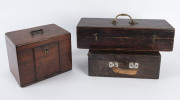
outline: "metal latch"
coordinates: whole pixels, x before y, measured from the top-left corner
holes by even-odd
[[[130,62],[129,64],[129,68],[133,69],[137,69],[139,67],[139,63],[135,62]]]
[[[129,68],[132,69],[137,69],[139,67],[139,63],[135,62],[130,62],[129,64]],[[110,61],[109,64],[109,68],[118,67],[118,62],[116,62]]]
[[[109,62],[109,66],[110,68],[117,67],[118,67],[118,62],[111,62],[113,61]]]

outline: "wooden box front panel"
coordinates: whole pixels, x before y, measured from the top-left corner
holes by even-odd
[[[174,36],[173,33],[175,31],[165,30],[159,30],[155,29],[150,30],[140,29],[126,29],[112,28],[100,27],[102,28],[86,27],[81,27],[77,28],[77,47],[79,48],[90,49],[88,48],[94,49],[105,50],[103,49],[111,50],[116,49],[116,50],[141,51],[172,51],[173,49]],[[96,34],[97,36],[94,35]]]
[[[72,69],[71,49],[71,43],[70,39],[66,39],[68,40],[59,41],[42,45],[39,46],[31,49],[27,49],[23,51],[22,50],[17,53],[18,65],[19,69],[20,85],[21,86],[23,87],[52,76],[65,72]]]
[[[56,73],[60,72],[59,59],[59,52],[58,43],[51,43],[53,44],[49,44],[35,48],[34,49],[35,65],[36,69],[37,79],[40,80],[50,76]]]
[[[157,79],[159,78],[160,64],[161,59],[160,55],[141,55],[117,54],[112,55],[110,54],[97,54],[95,55],[89,56],[89,61],[88,59],[89,67],[89,75],[92,76],[98,76],[115,77],[122,77],[139,78],[144,78]],[[139,64],[137,69],[137,73],[133,75],[125,74],[115,73],[112,68],[109,67],[109,63],[112,62],[117,62],[118,64],[118,68],[124,69],[129,71],[130,70],[129,65],[132,62],[137,63]]]

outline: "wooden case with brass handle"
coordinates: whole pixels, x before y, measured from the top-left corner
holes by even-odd
[[[161,57],[160,53],[158,52],[152,51],[154,52],[135,51],[128,51],[110,50],[98,50],[90,49],[88,55],[89,71],[89,75],[92,76],[98,76],[117,77],[125,77],[138,78],[142,78],[157,79],[159,78],[159,74]]]
[[[77,48],[88,49],[111,50],[117,49],[116,50],[137,51],[171,51],[173,50],[174,38],[175,31],[174,27],[169,24],[166,20],[156,19],[134,19],[133,15],[127,14],[118,14],[118,15],[112,18],[82,18],[77,26]],[[122,17],[126,17],[126,15],[128,19],[120,18]]]

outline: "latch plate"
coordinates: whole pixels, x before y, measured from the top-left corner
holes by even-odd
[[[129,64],[129,68],[133,69],[137,69],[139,67],[139,63],[135,62],[130,62]]]
[[[137,62],[129,62],[129,68],[132,69],[137,69],[139,67],[139,63]],[[109,64],[109,68],[117,67],[118,69],[118,62],[110,61]]]
[[[114,67],[118,67],[118,62],[113,62],[111,61],[109,62],[109,66],[110,68]]]

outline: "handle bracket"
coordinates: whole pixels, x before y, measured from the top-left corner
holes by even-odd
[[[43,29],[39,29],[37,30],[33,30],[29,33],[32,35],[38,34],[42,34],[44,32]]]

